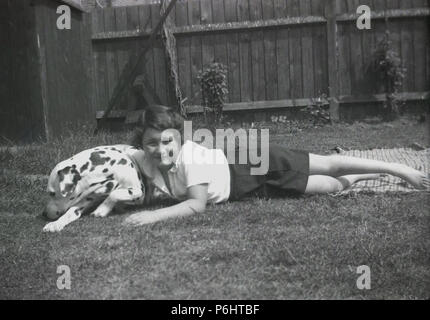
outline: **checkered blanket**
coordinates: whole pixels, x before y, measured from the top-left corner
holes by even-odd
[[[429,158],[430,160],[430,149],[427,149],[418,151],[408,148],[398,148],[394,149],[384,149],[362,150],[352,150],[342,152],[342,155],[386,161],[387,162],[393,162],[402,163],[428,174],[430,173]],[[341,195],[358,192],[375,192],[379,193],[386,192],[424,192],[414,188],[409,184],[401,179],[390,175],[376,180],[367,180],[358,182],[349,188],[337,194]],[[423,191],[428,193],[428,190]]]

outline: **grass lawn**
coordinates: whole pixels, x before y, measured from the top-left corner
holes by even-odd
[[[97,145],[126,142],[127,134],[101,134],[93,138],[85,130],[35,148],[23,148],[18,154],[3,150],[0,154],[0,162],[4,170],[0,170],[0,299],[7,299],[297,299],[430,299],[430,247],[429,194],[363,194],[341,197],[327,195],[277,200],[254,199],[212,206],[203,214],[142,227],[126,227],[121,224],[128,214],[114,214],[102,220],[86,216],[69,225],[61,233],[49,234],[40,232],[46,221],[39,217],[44,207],[46,182],[42,180],[23,178],[21,174],[48,174],[56,163],[83,149]],[[430,148],[428,124],[416,122],[412,119],[403,119],[390,124],[355,123],[351,125],[339,124],[317,128],[311,127],[272,127],[271,141],[317,153],[327,153],[336,145],[357,149],[406,147],[415,142]],[[371,271],[371,290],[359,290],[355,284],[359,275],[355,272],[359,265],[368,265]],[[58,265],[68,265],[71,271],[71,290],[57,289]]]

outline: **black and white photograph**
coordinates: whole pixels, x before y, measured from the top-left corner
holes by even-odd
[[[257,317],[268,311],[263,301],[322,300],[430,300],[430,0],[0,0],[0,274],[0,300],[118,300],[171,301],[159,314],[161,319],[238,316]]]

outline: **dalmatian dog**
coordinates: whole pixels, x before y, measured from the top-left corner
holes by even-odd
[[[144,157],[144,151],[127,145],[113,145],[111,146],[101,146],[83,151],[64,161],[57,164],[50,174],[48,182],[47,191],[50,198],[43,214],[48,220],[56,220],[45,225],[43,232],[59,232],[68,224],[78,219],[81,215],[92,211],[91,215],[98,217],[106,217],[117,204],[127,204],[140,205],[144,203],[146,190],[146,183],[138,168],[138,161]]]

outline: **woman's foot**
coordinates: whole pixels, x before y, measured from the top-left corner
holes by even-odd
[[[422,190],[430,189],[430,180],[426,174],[419,171],[403,164],[393,163],[394,169],[393,173],[392,174],[399,177],[403,179],[409,183],[417,189]]]

